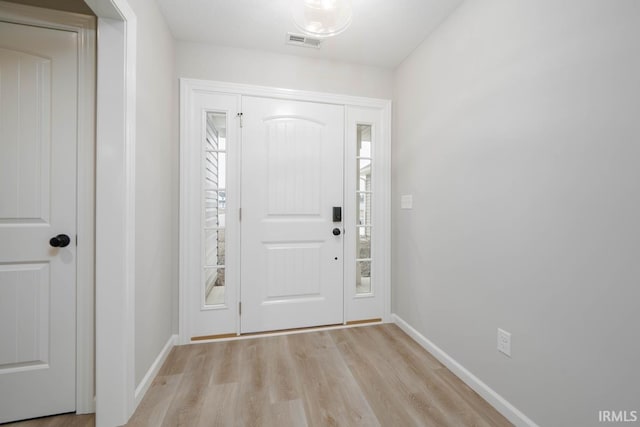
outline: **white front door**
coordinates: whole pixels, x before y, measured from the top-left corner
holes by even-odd
[[[344,106],[252,97],[243,97],[242,159],[241,282],[241,333],[335,324],[343,323],[343,225],[341,221],[334,221],[333,208],[343,207]]]
[[[76,355],[76,156],[77,132],[77,33],[0,22],[0,239],[3,243],[0,247],[0,422],[75,411]]]

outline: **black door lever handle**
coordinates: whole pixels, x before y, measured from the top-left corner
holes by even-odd
[[[52,247],[60,247],[62,248],[68,246],[70,243],[70,238],[68,235],[64,234],[60,234],[56,236],[52,238],[51,238],[49,242]]]

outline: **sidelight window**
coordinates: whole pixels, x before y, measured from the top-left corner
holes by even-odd
[[[372,261],[371,248],[372,220],[372,200],[373,196],[372,179],[372,126],[359,124],[357,128],[357,149],[356,158],[357,166],[356,209],[356,294],[363,294],[371,293],[371,265]]]
[[[227,164],[226,141],[226,113],[207,113],[205,140],[204,145],[203,184],[203,243],[204,293],[205,305],[215,305],[224,304],[225,298],[225,261],[226,199],[226,168]]]

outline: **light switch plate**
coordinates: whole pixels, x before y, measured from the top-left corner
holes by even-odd
[[[511,357],[511,334],[508,332],[498,328],[497,341],[497,349],[504,354],[509,357]]]
[[[401,209],[412,209],[413,204],[413,200],[412,195],[402,195],[401,198]]]

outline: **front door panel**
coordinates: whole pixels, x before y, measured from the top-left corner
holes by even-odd
[[[263,98],[243,97],[242,161],[241,284],[241,298],[242,304],[241,333],[343,323],[343,251],[342,222],[333,222],[333,208],[343,205],[343,142],[344,110],[342,106]],[[341,234],[333,234],[334,228]]]

